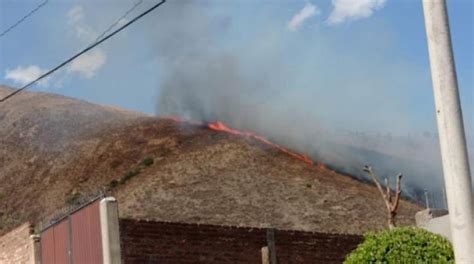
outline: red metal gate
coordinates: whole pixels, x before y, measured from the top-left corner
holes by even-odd
[[[41,233],[41,254],[42,264],[99,264],[103,262],[102,249],[100,219],[100,200],[95,200],[87,205],[75,210],[55,223],[44,229]]]

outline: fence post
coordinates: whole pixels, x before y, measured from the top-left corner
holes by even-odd
[[[101,235],[102,239],[103,259],[103,264],[121,264],[120,237],[119,231],[118,208],[116,199],[113,197],[106,197],[100,201],[100,215]]]
[[[277,264],[277,260],[275,242],[275,234],[274,229],[271,228],[266,230],[267,232],[267,245],[269,253],[270,264]]]
[[[262,260],[262,264],[270,264],[270,260],[269,251],[267,246],[263,247],[261,249]]]
[[[27,263],[29,264],[39,264],[41,263],[40,246],[40,235],[36,234],[32,234],[31,236],[30,234],[30,244],[31,248],[30,255],[30,262]]]

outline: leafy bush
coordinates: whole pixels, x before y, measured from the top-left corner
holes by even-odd
[[[146,158],[142,160],[141,165],[145,166],[149,166],[153,164],[154,162],[155,161],[151,158],[150,157],[146,157]]]
[[[420,228],[412,227],[403,227],[376,233],[370,232],[364,235],[365,239],[358,247],[347,256],[344,263],[348,264],[357,263],[454,263],[454,255],[451,243],[447,239],[443,237]]]
[[[66,195],[66,204],[71,206],[76,205],[80,202],[81,194],[77,192],[73,192],[75,193],[70,193]]]
[[[110,181],[108,185],[110,189],[111,188],[116,188],[114,187],[118,186],[119,182],[116,180],[114,179]]]
[[[140,170],[138,169],[134,169],[132,170],[131,170],[127,172],[120,178],[119,183],[122,184],[123,184],[130,179],[135,176],[139,174],[140,172]]]

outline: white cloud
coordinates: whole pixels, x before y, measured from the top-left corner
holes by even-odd
[[[84,17],[84,14],[83,7],[79,5],[77,5],[70,9],[67,15],[68,17],[68,23],[71,24],[76,24],[81,21]]]
[[[92,78],[101,67],[105,64],[106,60],[106,54],[100,49],[96,49],[82,55],[72,62],[67,69],[68,72],[73,72],[81,74],[87,78]]]
[[[49,77],[45,78],[38,82],[38,84],[60,87],[68,75],[75,73],[88,79],[94,77],[97,72],[106,62],[106,54],[102,49],[96,48],[84,54],[73,61],[63,70],[56,72],[56,76],[51,82]],[[67,24],[74,29],[77,39],[82,42],[90,44],[97,36],[96,32],[95,32],[88,27],[84,18],[84,10],[82,6],[76,5],[67,12]],[[27,66],[19,66],[13,69],[7,69],[5,72],[5,80],[10,80],[16,84],[22,86],[36,79],[48,70],[43,69],[36,65],[29,65]],[[126,19],[122,21],[118,23],[126,23]]]
[[[297,13],[296,13],[288,23],[288,29],[292,31],[296,31],[307,19],[319,13],[320,12],[318,8],[314,5],[310,3],[308,3]]]
[[[337,24],[345,22],[347,20],[356,20],[362,18],[370,17],[375,10],[382,8],[385,4],[387,0],[332,0],[333,9],[328,19],[328,24]]]
[[[86,42],[91,42],[96,38],[97,34],[97,33],[93,31],[88,27],[86,25],[78,24],[79,25],[75,25],[76,37],[80,40]]]
[[[31,65],[25,67],[19,66],[16,68],[11,70],[9,69],[6,70],[5,79],[11,80],[17,84],[22,85],[28,84],[30,82],[34,80],[46,72],[46,70],[42,69],[39,67],[35,65]],[[38,83],[42,84],[46,84],[47,80],[43,78],[43,80]]]
[[[66,70],[67,73],[77,73],[86,78],[92,78],[101,67],[105,64],[106,60],[106,56],[105,52],[101,49],[96,48],[82,55],[70,63]],[[93,30],[89,26],[85,17],[84,9],[81,5],[76,5],[67,13],[68,19],[68,24],[74,29],[77,39],[82,42],[86,44],[90,44],[97,38],[98,34]]]
[[[84,42],[89,42],[93,41],[96,37],[97,33],[88,26],[86,25],[84,17],[85,17],[84,8],[80,5],[76,5],[68,11],[67,15],[68,23],[71,27],[72,26],[76,34],[76,37],[80,40]]]

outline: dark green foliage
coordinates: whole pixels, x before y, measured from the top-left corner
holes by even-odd
[[[145,158],[145,160],[144,158],[140,164],[144,166],[149,166],[153,164],[154,162],[154,160],[152,158],[148,157]]]
[[[447,239],[443,237],[420,228],[412,227],[400,227],[392,230],[388,230],[377,233],[370,232],[364,235],[365,239],[357,248],[348,255],[344,263],[348,264],[357,263],[454,263],[454,255],[451,243]]]
[[[119,185],[125,184],[125,182],[137,175],[139,174],[144,167],[151,166],[154,162],[153,158],[149,157],[145,157],[139,164],[137,167],[128,171],[121,177],[117,180],[114,179],[110,181],[106,187],[110,188],[114,188],[118,186]]]
[[[130,170],[123,175],[120,179],[118,183],[123,184],[130,179],[135,176],[139,174],[140,172],[140,170],[138,169],[134,169]]]
[[[116,180],[114,179],[110,181],[108,186],[110,187],[108,188],[113,188],[117,186],[118,186],[119,182]]]
[[[0,230],[4,229],[5,228],[12,227],[12,228],[18,225],[18,222],[22,221],[26,221],[27,220],[23,220],[20,213],[19,212],[15,212],[15,213],[7,215],[8,214],[0,214]]]
[[[66,196],[66,204],[71,206],[76,205],[80,202],[81,194],[78,192],[73,192],[75,193],[71,193]]]

